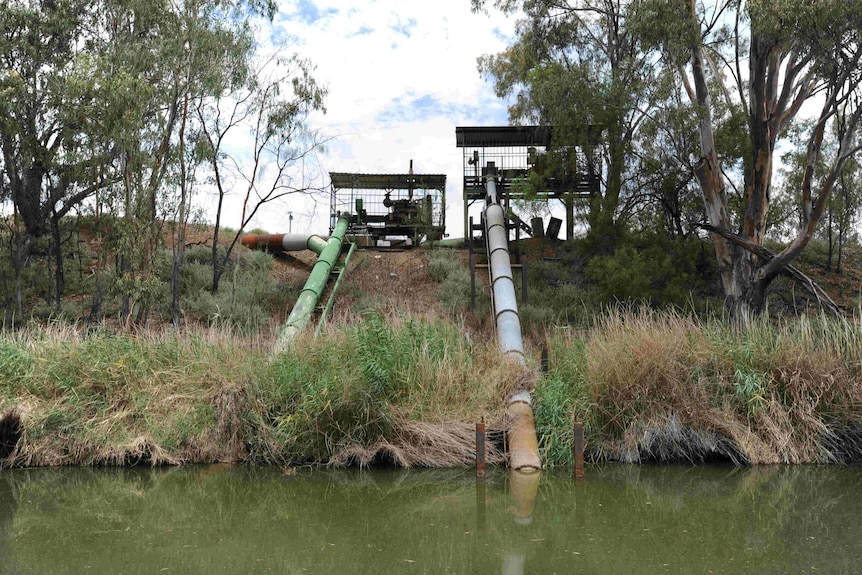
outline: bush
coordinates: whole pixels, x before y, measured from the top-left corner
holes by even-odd
[[[224,325],[248,330],[252,330],[268,324],[271,320],[272,303],[282,304],[287,290],[289,296],[294,292],[278,285],[270,275],[274,257],[264,252],[246,252],[241,256],[240,265],[235,274],[233,269],[223,275],[218,294],[212,294],[210,290],[212,279],[212,266],[201,263],[188,263],[184,268],[182,281],[183,293],[182,302],[184,310],[188,313],[201,318],[211,325]]]
[[[437,249],[432,252],[429,263],[429,274],[432,280],[442,284],[451,274],[463,269],[463,267],[457,257],[453,257],[453,251],[442,249]]]
[[[457,255],[453,257],[453,252],[446,249],[438,249],[433,251],[429,263],[429,274],[432,279],[441,284],[439,295],[439,300],[445,309],[454,312],[467,309],[470,304],[470,272],[465,269]]]
[[[461,266],[448,274],[446,278],[442,283],[439,295],[439,299],[444,308],[452,312],[455,312],[467,309],[470,304],[470,272]]]
[[[708,295],[711,291],[707,282],[715,266],[711,263],[714,258],[707,258],[698,239],[672,241],[662,236],[646,236],[628,244],[619,246],[612,255],[598,256],[589,261],[585,269],[585,275],[593,282],[597,301],[606,304],[617,301],[642,302],[658,307],[665,306],[688,307],[693,303],[692,294]]]

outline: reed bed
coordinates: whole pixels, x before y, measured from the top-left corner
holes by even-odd
[[[544,461],[551,465],[571,463],[572,420],[585,421],[589,456],[596,460],[700,462],[718,458],[741,464],[822,462],[843,463],[862,459],[862,328],[858,319],[842,321],[814,316],[775,323],[763,318],[735,324],[674,313],[612,309],[586,331],[561,331],[547,337],[551,369],[537,379],[535,364],[523,371],[501,361],[495,343],[484,333],[474,333],[462,322],[371,311],[347,324],[331,326],[317,337],[301,337],[289,352],[271,357],[272,333],[241,337],[228,330],[208,329],[117,334],[66,327],[37,328],[0,334],[0,466],[175,464],[186,462],[246,462],[282,465],[312,464],[450,467],[471,464],[474,456],[473,424],[483,418],[492,430],[504,430],[503,399],[522,386],[533,389],[535,415]],[[505,461],[499,446],[491,441],[488,456],[492,464]]]

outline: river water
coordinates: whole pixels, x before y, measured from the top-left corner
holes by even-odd
[[[812,466],[737,468],[608,465],[588,468],[586,480],[577,483],[563,474],[513,475],[502,469],[490,469],[486,481],[477,483],[471,470],[409,470],[403,471],[309,470],[215,466],[148,469],[45,469],[0,471],[0,573],[505,573],[855,573],[862,569],[862,469]]]

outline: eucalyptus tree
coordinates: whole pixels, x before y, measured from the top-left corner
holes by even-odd
[[[22,229],[12,258],[16,266],[18,310],[22,312],[21,272],[33,241],[57,223],[63,216],[104,190],[97,202],[114,206],[123,223],[118,227],[118,290],[124,294],[122,318],[130,319],[133,300],[138,300],[139,318],[144,316],[156,282],[153,266],[162,221],[169,215],[179,219],[180,230],[190,210],[189,194],[198,183],[196,167],[208,160],[199,111],[204,100],[235,97],[233,89],[225,90],[224,85],[241,86],[256,102],[262,98],[247,69],[260,47],[255,44],[253,23],[273,18],[277,8],[275,0],[0,0],[0,96],[0,194],[11,201]],[[292,132],[284,126],[300,127],[303,111],[295,111],[286,103],[269,106],[268,134]],[[318,102],[322,92],[309,91],[315,84],[306,73],[295,79],[296,93]],[[183,251],[181,245],[175,253],[173,269],[174,315],[178,317],[178,276]],[[59,242],[55,242],[57,253],[57,298],[62,293]]]
[[[236,76],[226,76],[221,84],[216,84],[210,96],[199,101],[196,112],[200,127],[202,141],[211,170],[211,180],[216,190],[217,204],[212,242],[212,294],[217,293],[222,274],[245,228],[261,207],[291,194],[312,194],[319,191],[308,176],[306,163],[322,143],[308,127],[307,121],[310,113],[325,112],[324,99],[328,90],[314,79],[312,63],[296,54],[286,55],[278,52],[270,57],[257,58],[244,71],[242,82],[236,82]],[[242,196],[242,208],[238,228],[223,253],[219,251],[219,237],[227,195],[237,188]],[[231,145],[240,135],[245,137],[249,147],[243,149]]]
[[[124,161],[123,210],[130,241],[125,242],[124,265],[120,271],[124,291],[122,316],[130,319],[132,295],[139,302],[137,320],[143,320],[158,283],[153,272],[155,254],[161,235],[160,225],[167,219],[174,220],[176,233],[171,273],[172,313],[175,324],[179,322],[179,276],[183,261],[185,223],[191,210],[190,193],[201,183],[196,180],[197,168],[208,159],[202,145],[204,132],[196,112],[202,101],[214,97],[231,97],[219,90],[227,83],[239,85],[248,80],[248,68],[258,48],[254,40],[254,23],[273,17],[275,8],[274,2],[210,0],[189,0],[179,2],[115,0],[118,18],[122,24],[106,47],[107,53],[118,53],[121,60],[134,70],[133,78],[146,78],[147,89],[130,130],[122,143]]]
[[[663,45],[667,57],[678,66],[680,81],[699,112],[700,157],[694,168],[703,196],[728,306],[733,313],[762,309],[767,285],[784,270],[806,281],[791,264],[813,237],[847,161],[860,150],[860,119],[862,115],[862,36],[862,3],[839,0],[748,0],[720,0],[700,5],[693,0],[642,0],[637,8],[642,33]],[[803,132],[805,153],[798,193],[800,221],[788,246],[775,255],[762,248],[769,219],[776,150],[800,118],[809,114],[814,117],[810,128]],[[727,163],[723,161],[721,147],[727,144],[717,137],[716,124],[735,117],[745,138],[743,145],[741,206],[735,215],[727,190]],[[828,132],[828,125],[838,119],[842,126],[839,136]]]
[[[657,102],[648,113],[648,118],[644,123],[632,148],[630,160],[633,164],[634,191],[627,199],[622,209],[623,213],[633,213],[627,219],[639,223],[643,231],[663,232],[668,238],[683,238],[698,232],[692,223],[702,220],[704,211],[693,172],[691,156],[697,145],[696,112],[693,107],[681,101],[680,94],[671,92],[665,101]]]
[[[23,293],[21,274],[34,240],[51,232],[54,238],[53,248],[56,260],[56,298],[63,290],[62,257],[59,234],[59,220],[100,189],[110,184],[114,176],[109,168],[112,158],[105,131],[107,112],[99,100],[99,89],[89,81],[91,44],[99,36],[92,23],[98,20],[99,4],[82,0],[0,0],[0,95],[0,167],[7,196],[13,203],[15,247],[11,256],[16,278],[16,305],[19,317],[23,310]]]
[[[817,229],[816,237],[826,242],[827,248],[824,270],[842,273],[844,248],[854,237],[853,228],[858,223],[862,201],[862,172],[858,158],[851,158],[845,163],[826,206],[822,225]],[[778,228],[785,238],[792,238],[801,220],[799,205],[799,196],[807,158],[806,150],[799,141],[800,137],[794,137],[795,147],[782,155],[782,165],[777,193],[772,193],[769,224]],[[815,169],[815,185],[822,185],[822,179],[828,172],[827,160],[835,153],[834,149],[840,138],[841,122],[833,122],[830,130],[832,137],[824,145],[825,151]],[[811,129],[810,122],[799,131],[803,139]]]
[[[653,54],[643,50],[637,36],[630,31],[631,3],[611,0],[497,0],[493,6],[506,12],[521,14],[513,44],[499,54],[480,58],[480,70],[495,81],[496,94],[514,99],[508,111],[513,122],[546,123],[554,126],[558,136],[557,146],[577,146],[587,150],[595,144],[594,135],[599,132],[605,166],[602,189],[590,197],[588,215],[591,237],[611,246],[618,231],[621,199],[632,186],[632,163],[630,157],[634,141],[656,99],[665,97],[660,93],[662,70]],[[483,9],[485,0],[472,0],[473,9]]]

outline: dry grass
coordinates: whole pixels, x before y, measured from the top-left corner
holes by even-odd
[[[457,324],[376,313],[350,325],[329,329],[318,338],[300,338],[293,350],[278,357],[270,358],[271,336],[238,340],[228,332],[213,330],[147,332],[138,334],[89,333],[71,328],[35,330],[6,335],[0,341],[0,419],[21,424],[4,464],[21,466],[171,464],[187,462],[249,461],[269,463],[364,464],[377,460],[410,466],[460,466],[472,461],[475,438],[471,430],[474,423],[484,418],[492,429],[505,426],[501,413],[503,391],[526,381],[523,374],[499,363],[494,346],[476,343]],[[500,461],[503,455],[490,446],[489,461]]]
[[[252,373],[254,352],[244,358],[229,340],[210,330],[192,332],[127,335],[93,334],[67,327],[8,334],[0,346],[0,375],[6,383],[0,391],[0,413],[16,414],[21,423],[21,437],[7,463],[25,466],[51,466],[75,464],[117,465],[141,463],[172,464],[187,461],[235,460],[241,447],[236,440],[236,409],[243,392],[237,382]],[[263,345],[259,342],[247,341],[248,346]]]
[[[833,462],[846,460],[848,451],[841,448],[841,430],[862,419],[862,330],[858,321],[838,322],[824,318],[804,318],[777,326],[758,318],[739,328],[717,323],[704,323],[671,313],[629,312],[612,312],[586,338],[585,377],[589,385],[594,437],[601,438],[596,450],[604,456],[630,461],[645,459],[681,459],[700,460],[715,455],[754,464],[769,463]]]
[[[119,334],[53,328],[3,334],[0,340],[0,444],[7,465],[112,465],[231,461],[291,464],[450,466],[471,464],[474,454],[473,424],[484,418],[492,432],[504,430],[503,399],[514,390],[534,387],[534,409],[545,461],[553,464],[570,461],[573,417],[586,422],[588,445],[592,457],[628,461],[729,459],[738,463],[846,462],[862,456],[862,329],[858,320],[839,322],[822,318],[805,318],[776,325],[760,319],[741,326],[695,320],[678,314],[613,310],[588,332],[550,335],[551,372],[535,381],[533,373],[502,362],[491,336],[471,334],[464,323],[375,312],[326,330],[319,338],[301,337],[291,351],[271,359],[272,334],[237,339],[232,333],[212,329]],[[503,454],[491,444],[488,461],[502,461]]]

